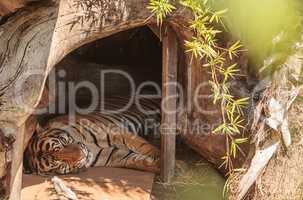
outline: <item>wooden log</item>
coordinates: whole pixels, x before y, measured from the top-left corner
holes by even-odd
[[[12,131],[19,133],[17,134],[19,134],[14,143],[13,142],[12,155],[12,165],[10,175],[11,173],[10,182],[10,193],[9,200],[17,200],[21,199],[21,194],[22,182],[23,162],[24,141],[24,137],[26,134],[25,127],[24,125]]]
[[[13,147],[13,143],[15,140],[16,139],[10,136],[9,137],[5,136],[3,131],[0,130],[0,199],[5,199],[9,197],[11,180],[10,175],[11,177],[11,172],[10,174],[11,169],[12,161],[10,153]]]
[[[161,141],[161,177],[163,182],[170,182],[174,175],[175,165],[176,125],[177,96],[177,75],[178,53],[178,43],[176,35],[170,26],[166,26],[163,38],[163,69],[162,82],[163,80],[162,89],[162,108]]]
[[[31,116],[21,127],[17,127],[13,124],[1,124],[1,127],[6,127],[0,131],[0,199],[8,198],[11,200],[16,200],[20,199],[20,194],[22,183],[23,159],[23,152],[27,143],[29,139],[32,135],[37,125],[37,121],[35,116]],[[14,133],[18,133],[17,137]]]

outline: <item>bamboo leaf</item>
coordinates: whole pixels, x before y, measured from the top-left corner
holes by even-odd
[[[233,140],[231,143],[231,153],[234,158],[236,157],[237,149],[237,145]]]
[[[222,124],[219,126],[214,130],[212,131],[215,133],[222,131],[225,127],[227,125],[224,124]]]
[[[235,138],[235,143],[238,144],[246,143],[248,140],[248,138],[237,138],[236,140]]]
[[[229,47],[228,51],[229,57],[232,61],[233,57],[233,56],[237,56],[238,54],[239,49],[243,46],[240,44],[240,41],[238,41],[235,43],[230,47]]]
[[[210,20],[210,22],[213,22],[215,20],[218,24],[220,22],[223,15],[224,14],[228,11],[228,9],[224,9],[219,11],[214,12]]]
[[[149,5],[148,4],[147,8],[150,9],[152,13],[156,16],[157,24],[160,25],[162,24],[164,19],[174,10],[176,9],[173,5],[169,3],[169,0],[150,0]]]

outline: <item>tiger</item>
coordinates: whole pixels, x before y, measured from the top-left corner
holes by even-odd
[[[142,111],[135,105],[124,111],[114,112],[110,112],[102,110],[98,111],[94,111],[88,114],[75,114],[73,121],[71,123],[68,115],[61,115],[49,120],[44,126],[38,127],[28,144],[24,154],[24,169],[26,173],[34,173],[40,175],[66,174],[77,173],[90,167],[98,167],[96,166],[127,168],[141,170],[155,173],[159,173],[160,167],[160,152],[158,148],[151,144],[143,137],[146,130],[144,121],[152,117],[155,123],[160,121],[159,103],[152,100],[145,99],[140,101],[140,105],[144,110],[155,111],[151,114]],[[106,109],[112,111],[118,109],[128,101],[127,98],[115,97],[106,100]]]

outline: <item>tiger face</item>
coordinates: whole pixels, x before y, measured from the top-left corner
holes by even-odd
[[[25,159],[27,159],[28,165],[29,171],[34,172],[40,175],[61,174],[76,173],[80,170],[89,167],[92,159],[92,154],[87,147],[83,143],[76,141],[64,130],[56,129],[52,129],[35,135],[31,140],[25,153]]]

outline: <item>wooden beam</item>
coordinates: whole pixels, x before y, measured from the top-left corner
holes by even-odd
[[[13,148],[13,144],[15,140],[15,139],[12,135],[8,136],[5,136],[3,131],[0,128],[0,199],[8,199],[10,193],[11,177],[11,170],[12,160],[11,155],[10,157]]]
[[[160,40],[161,42],[161,33],[160,28],[157,24],[153,23],[149,23],[151,24],[147,24],[147,25],[149,28]]]
[[[10,180],[10,193],[9,200],[21,200],[22,177],[23,171],[23,156],[24,144],[25,128],[25,124],[20,127],[12,128],[13,133],[14,131],[15,139],[15,143],[14,141],[11,157],[12,155],[12,165],[10,175],[11,173]]]
[[[34,132],[36,128],[37,122],[36,116],[30,116],[26,122],[19,127],[13,124],[0,124],[4,129],[0,130],[0,199],[19,200],[21,199],[22,176],[23,168],[23,153],[25,149],[25,146]]]
[[[176,129],[176,118],[177,96],[177,85],[173,83],[177,83],[178,46],[177,39],[175,32],[168,26],[164,27],[163,40],[163,60],[162,91],[162,111],[161,134],[161,178],[163,182],[170,182],[174,175],[175,165],[175,151]]]

